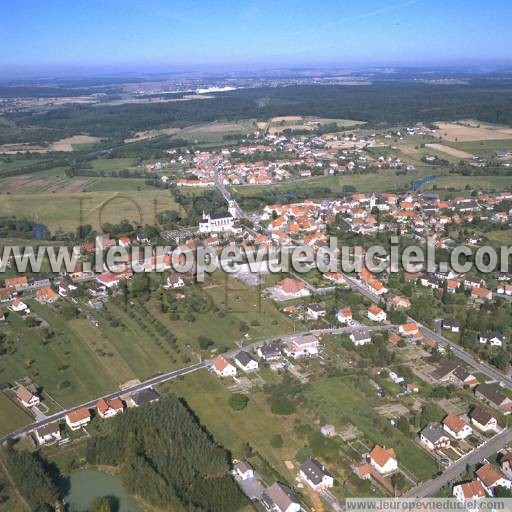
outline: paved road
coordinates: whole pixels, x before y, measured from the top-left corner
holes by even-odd
[[[208,360],[200,363],[195,364],[154,377],[134,386],[124,390],[120,390],[81,404],[58,412],[45,418],[44,420],[40,420],[19,429],[6,436],[0,438],[0,445],[11,439],[17,438],[25,434],[29,433],[35,429],[43,426],[58,420],[62,420],[68,413],[81,408],[92,408],[96,406],[97,401],[103,398],[107,400],[118,398],[124,395],[134,393],[155,385],[162,383],[180,376],[185,375],[206,367],[211,363]]]
[[[449,483],[453,483],[458,477],[466,472],[467,465],[473,465],[486,458],[494,454],[512,441],[512,429],[505,429],[475,450],[469,453],[447,468],[441,475],[418,486],[405,493],[403,497],[426,497],[434,495],[441,487]]]
[[[165,382],[210,366],[212,360],[203,360],[205,361],[155,376],[141,383],[128,388],[110,393],[81,404],[60,411],[43,419],[36,421],[0,438],[0,445],[11,439],[14,439],[31,432],[36,429],[56,421],[62,420],[68,413],[81,408],[95,408],[98,400],[102,399],[109,400],[126,395],[135,393],[142,390]],[[361,326],[355,326],[318,329],[293,333],[289,333],[256,341],[239,348],[223,354],[229,358],[237,354],[241,348],[248,351],[256,350],[260,346],[266,343],[279,340],[287,341],[297,336],[309,334],[314,334],[318,336],[325,334],[340,334],[350,332],[361,329]],[[387,325],[378,325],[365,328],[371,331],[384,330],[397,326]]]
[[[441,475],[422,484],[408,491],[404,496],[413,497],[425,497],[434,495],[442,487],[448,483],[452,483],[466,471],[466,466],[476,464],[484,458],[491,456],[512,441],[512,429],[505,429],[476,449],[464,456],[456,462],[445,469]],[[482,363],[465,351],[462,347],[413,319],[409,318],[417,323],[422,333],[431,338],[443,346],[449,346],[454,354],[459,358],[480,372],[492,379],[499,381],[507,389],[512,390],[512,379],[486,363]],[[377,301],[381,299],[365,287],[355,279],[345,276],[348,283],[351,287],[373,301]]]

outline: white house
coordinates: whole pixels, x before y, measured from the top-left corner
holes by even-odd
[[[57,441],[61,439],[60,427],[58,422],[54,422],[43,426],[35,430],[34,433],[37,441],[40,446],[50,442]]]
[[[347,308],[340,309],[337,314],[337,319],[340,323],[345,324],[350,324],[352,321],[352,312],[350,307],[345,307]]]
[[[369,320],[376,322],[382,322],[386,320],[387,318],[386,312],[382,309],[376,305],[371,305],[368,309],[368,316]]]
[[[464,439],[472,434],[473,432],[472,428],[463,420],[454,414],[450,413],[443,420],[443,427],[446,432],[453,437],[458,440]]]
[[[510,490],[512,487],[512,481],[507,478],[496,468],[487,462],[476,471],[476,475],[478,479],[482,484],[485,490],[489,495],[494,496],[494,490],[497,486],[506,488]]]
[[[100,399],[97,404],[97,410],[98,414],[101,418],[106,419],[114,416],[124,411],[124,407],[123,403],[120,399],[116,399],[108,400]]]
[[[361,329],[356,331],[355,331],[350,334],[350,339],[355,346],[362,346],[368,344],[370,344],[372,341],[370,333],[365,329]]]
[[[234,358],[236,363],[242,370],[246,372],[250,372],[257,371],[259,367],[258,361],[247,352],[245,351],[240,351]]]
[[[498,429],[497,419],[486,411],[476,406],[469,414],[470,419],[472,424],[481,431],[487,432],[490,431],[497,431]]]
[[[313,335],[301,335],[293,337],[285,346],[283,350],[286,356],[295,358],[296,359],[307,356],[314,356],[318,355],[319,351],[319,342],[317,338]]]
[[[74,431],[79,429],[86,425],[90,422],[91,418],[90,411],[86,408],[81,408],[67,414],[65,417],[66,422],[70,429]]]
[[[457,498],[461,502],[468,500],[473,500],[487,497],[485,491],[480,481],[474,479],[474,481],[462,483],[453,487],[453,496]]]
[[[266,510],[270,512],[300,512],[302,509],[299,501],[289,488],[278,482],[276,482],[266,489],[266,490],[261,497],[261,501]]]
[[[166,284],[163,288],[171,288],[175,289],[177,288],[181,288],[185,286],[185,282],[184,281],[180,275],[176,273],[174,273],[167,277]]]
[[[27,408],[33,407],[39,405],[41,399],[37,395],[21,384],[16,391],[16,396],[23,406]]]
[[[237,375],[237,371],[236,367],[231,364],[223,355],[218,355],[212,362],[212,369],[218,376],[223,377],[233,377]]]
[[[376,445],[369,454],[369,459],[370,465],[376,469],[380,474],[387,474],[395,471],[398,469],[398,465],[394,449],[390,448],[386,448]]]
[[[242,480],[246,480],[254,478],[254,471],[250,464],[244,461],[234,460],[234,471],[235,475],[239,477]]]
[[[420,433],[420,440],[423,445],[427,447],[430,451],[436,450],[450,446],[450,439],[441,425],[437,424],[430,424],[423,429]]]
[[[303,480],[315,491],[321,490],[332,487],[334,483],[334,481],[331,475],[325,467],[316,459],[308,459],[300,466],[299,473],[299,477]]]

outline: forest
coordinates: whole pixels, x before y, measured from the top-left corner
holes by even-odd
[[[72,105],[38,111],[21,111],[6,115],[7,120],[15,123],[17,129],[12,132],[13,141],[8,132],[2,131],[3,142],[16,142],[21,132],[50,140],[78,133],[84,133],[104,137],[126,137],[137,131],[167,127],[183,127],[196,123],[209,122],[221,119],[231,120],[289,115],[313,115],[322,117],[352,119],[366,121],[372,126],[386,126],[404,123],[428,122],[466,118],[473,118],[492,123],[512,124],[512,98],[509,81],[502,79],[486,80],[480,79],[454,84],[436,84],[420,82],[394,81],[381,81],[368,85],[305,85],[241,89],[217,94],[215,98],[202,101],[191,101],[167,103],[107,106]],[[41,131],[33,132],[36,127]]]
[[[87,461],[91,464],[119,466],[124,486],[132,494],[138,496],[151,505],[166,510],[185,510],[189,512],[238,511],[245,503],[245,498],[230,474],[230,454],[214,441],[211,436],[198,422],[192,411],[176,395],[169,395],[159,401],[140,408],[129,409],[125,414],[112,420],[107,435],[97,435],[87,442]]]

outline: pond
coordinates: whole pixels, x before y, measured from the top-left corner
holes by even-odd
[[[92,469],[86,469],[77,471],[71,474],[69,494],[64,498],[69,507],[69,512],[81,512],[86,511],[96,497],[107,496],[115,496],[119,501],[119,507],[118,512],[144,512],[129,495],[123,486],[120,476],[110,475],[98,470]]]

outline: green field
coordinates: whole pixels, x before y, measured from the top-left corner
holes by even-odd
[[[378,402],[376,396],[367,382],[365,376],[355,382],[353,378],[329,378],[315,379],[306,393],[308,400],[327,421],[336,425],[349,423],[357,427],[372,443],[394,448],[396,453],[399,464],[403,465],[420,480],[430,479],[437,469],[437,465],[432,457],[423,450],[410,438],[388,425],[383,428],[383,423],[388,423],[372,409]]]
[[[510,176],[473,176],[450,175],[446,176],[441,176],[434,181],[427,184],[423,187],[423,190],[442,189],[452,189],[456,191],[463,191],[468,186],[472,189],[481,189],[487,191],[494,191],[509,190],[512,185],[512,181]]]
[[[8,397],[4,392],[0,392],[0,436],[5,435],[23,426],[32,422],[33,420],[32,416],[17,402],[13,392]]]
[[[111,158],[107,159],[98,159],[92,160],[92,165],[94,170],[99,171],[105,171],[103,172],[122,170],[126,169],[130,169],[134,167],[134,162],[133,158]]]
[[[443,144],[486,158],[494,156],[496,151],[512,151],[512,139],[510,140],[488,140],[465,142],[459,142],[443,141]]]
[[[92,337],[88,337],[85,343],[84,336],[94,329],[90,324],[76,324],[66,321],[55,308],[40,305],[34,301],[28,301],[30,308],[51,327],[55,334],[47,342],[43,338],[42,328],[28,328],[22,316],[10,312],[6,324],[1,328],[13,342],[13,349],[3,356],[0,365],[0,371],[3,379],[10,382],[28,377],[63,405],[72,405],[100,395],[117,387],[122,381],[122,375],[115,375],[112,369],[115,359],[97,352]]]
[[[299,180],[294,180],[281,184],[273,185],[272,190],[283,192],[305,192],[319,188],[330,188],[333,194],[338,194],[342,191],[344,186],[354,186],[358,192],[395,192],[406,189],[415,181],[423,177],[431,174],[435,174],[435,170],[430,168],[425,167],[403,175],[396,175],[396,170],[381,170],[375,173],[358,175],[354,174],[341,174],[323,177],[318,177]],[[268,187],[260,186],[246,186],[244,187],[232,187],[235,194],[240,197],[258,197],[259,193],[269,190]]]
[[[98,192],[76,193],[34,194],[14,194],[3,196],[0,202],[0,215],[12,215],[22,218],[27,218],[47,226],[50,231],[61,229],[65,231],[72,231],[82,224],[91,224],[97,231],[103,223],[116,223],[126,219],[138,225],[154,225],[155,213],[177,207],[169,191],[154,189],[149,190],[113,192],[102,191]]]
[[[85,187],[84,191],[87,192],[116,191],[122,192],[129,191],[150,190],[155,191],[155,188],[145,184],[145,180],[142,178],[94,178],[92,182]]]
[[[250,395],[250,400],[247,408],[241,411],[233,411],[228,403],[231,393],[219,379],[202,369],[180,381],[176,380],[164,387],[183,397],[198,416],[201,423],[205,425],[217,441],[230,450],[235,458],[243,458],[242,444],[248,441],[255,451],[259,452],[279,473],[286,476],[293,482],[294,473],[288,471],[284,463],[285,459],[294,461],[296,451],[303,446],[304,441],[297,438],[294,434],[293,427],[296,415],[284,416],[276,416],[271,413],[262,393],[254,393]],[[274,448],[269,444],[272,436],[282,434],[284,441],[283,447],[278,449]]]

